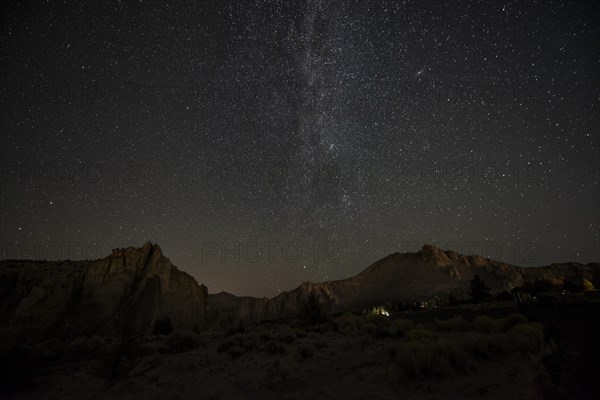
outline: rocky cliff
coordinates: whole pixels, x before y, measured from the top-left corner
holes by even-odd
[[[207,324],[206,300],[207,289],[188,274],[177,269],[163,254],[158,245],[147,242],[140,248],[128,248],[114,249],[109,257],[93,261],[68,262],[2,261],[0,265],[0,330],[5,338],[28,338],[90,334],[100,334],[115,335],[149,333],[156,319],[169,318],[175,330],[199,330]]]
[[[600,263],[583,264],[573,263],[555,264],[539,267],[520,267],[500,262],[476,255],[463,255],[453,251],[441,249],[431,245],[424,245],[421,251],[414,253],[394,253],[372,264],[356,276],[347,279],[317,283],[307,282],[295,289],[281,294],[271,299],[258,299],[246,298],[235,308],[231,306],[235,302],[229,297],[230,306],[228,313],[229,318],[238,321],[256,321],[297,316],[310,293],[317,294],[324,309],[330,312],[341,312],[345,310],[360,310],[376,303],[404,300],[425,300],[437,296],[444,298],[451,294],[460,297],[468,297],[470,281],[477,273],[495,293],[522,286],[527,282],[534,282],[541,279],[546,279],[557,282],[585,279],[597,281],[600,277]],[[216,309],[220,308],[220,301],[212,302],[209,296],[209,304]]]

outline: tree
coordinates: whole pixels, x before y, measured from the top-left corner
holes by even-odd
[[[306,303],[304,303],[300,313],[300,317],[310,323],[316,323],[320,322],[323,318],[323,312],[322,307],[320,303],[319,298],[313,291],[308,295]]]
[[[557,285],[551,281],[547,279],[539,279],[534,283],[533,287],[533,291],[530,293],[536,295],[541,293],[558,292],[560,291],[560,286]]]
[[[596,289],[595,288],[592,282],[586,279],[583,279],[582,282],[582,287],[584,292],[592,291]]]
[[[475,275],[470,282],[470,288],[471,296],[475,302],[480,302],[491,299],[491,295],[490,290],[485,284],[479,275]]]

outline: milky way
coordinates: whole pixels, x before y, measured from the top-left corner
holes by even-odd
[[[499,1],[268,1],[236,2],[183,0],[172,2],[103,2],[99,4],[11,4],[3,11],[2,42],[0,239],[2,258],[103,258],[113,247],[138,246],[147,240],[159,243],[167,257],[214,291],[271,296],[307,280],[316,281],[349,277],[390,252],[416,250],[425,242],[469,254],[473,252],[525,267],[563,261],[591,262],[600,259],[599,219],[599,7],[597,2]]]

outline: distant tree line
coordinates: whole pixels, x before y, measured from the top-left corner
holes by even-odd
[[[547,293],[558,293],[562,292],[575,293],[589,292],[595,290],[595,285],[591,281],[584,278],[578,278],[565,279],[558,282],[543,278],[535,281],[526,281],[523,286],[513,288],[511,292],[507,291],[503,291],[494,297],[491,293],[491,291],[479,275],[475,275],[470,282],[470,293],[472,302],[477,303],[491,301],[495,299],[500,301],[513,299],[513,293],[526,294],[534,296]],[[451,296],[450,300],[451,304],[453,299]]]

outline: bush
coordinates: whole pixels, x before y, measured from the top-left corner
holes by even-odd
[[[303,344],[298,347],[296,352],[301,359],[305,359],[309,358],[313,356],[315,352],[315,348],[312,346],[307,344]]]
[[[505,320],[505,323],[503,329],[505,332],[514,326],[519,325],[517,324],[527,323],[527,319],[524,315],[517,313],[511,313],[513,314],[509,314]]]
[[[582,281],[582,287],[584,292],[592,291],[596,289],[595,288],[594,284],[590,281],[584,278]]]
[[[473,332],[463,333],[458,339],[459,347],[463,349],[467,353],[478,359],[488,359],[492,356],[494,347],[492,343],[495,338],[490,335]]]
[[[259,345],[259,336],[253,333],[243,335],[243,339],[242,346],[246,351],[251,351],[258,347]]]
[[[392,320],[392,324],[396,329],[398,334],[401,336],[405,335],[407,332],[415,328],[415,324],[412,320],[406,319],[397,319],[393,321]]]
[[[534,354],[542,350],[544,343],[544,332],[543,327],[540,323],[534,322],[532,323],[528,323],[516,325],[507,332],[509,342],[513,345],[516,350],[525,352],[534,353]]]
[[[246,351],[250,351],[258,347],[258,343],[259,339],[258,335],[250,333],[252,334],[238,334],[228,337],[217,346],[217,350],[219,353],[228,352],[232,347],[236,346],[245,349]]]
[[[540,305],[549,306],[555,307],[561,303],[561,295],[558,293],[546,292],[542,292],[544,293],[539,293],[537,296],[537,300]]]
[[[504,290],[496,296],[496,300],[499,301],[509,301],[513,300],[513,295],[509,292],[505,290]]]
[[[266,346],[268,353],[273,354],[285,354],[286,352],[286,347],[282,344],[278,342],[272,341],[271,341],[266,344]]]
[[[475,318],[474,322],[474,326],[476,331],[482,333],[490,333],[494,332],[498,330],[498,325],[495,320],[488,316],[480,315]]]
[[[231,355],[233,359],[239,359],[244,352],[244,351],[241,347],[236,345],[237,346],[232,346],[229,350],[229,354]]]
[[[435,335],[433,332],[423,329],[413,329],[406,332],[405,336],[405,340],[408,341],[434,341],[435,339]]]
[[[441,378],[449,376],[457,372],[465,370],[470,363],[468,355],[459,347],[454,343],[449,341],[433,342],[417,342],[401,343],[388,351],[388,353],[397,363],[401,369],[405,378],[410,379],[414,379],[420,377],[434,377]]]
[[[456,332],[465,329],[466,324],[462,316],[456,316],[446,320],[434,320],[434,327],[436,330],[450,332]]]
[[[337,329],[336,330],[343,333],[347,333],[355,331],[360,328],[360,318],[349,313],[346,313],[341,316],[335,319],[334,323]]]
[[[375,336],[377,338],[385,338],[392,337],[401,336],[404,334],[398,334],[398,329],[390,323],[385,324],[381,325],[376,325]]]
[[[66,351],[69,357],[73,359],[90,359],[102,357],[108,349],[109,345],[104,338],[97,336],[93,336],[89,338],[81,337],[76,338],[66,346]]]
[[[377,326],[373,323],[366,323],[361,326],[361,330],[365,333],[372,335],[373,334],[376,332]]]
[[[194,333],[189,332],[187,333],[173,333],[169,335],[166,341],[166,346],[168,351],[172,353],[179,353],[189,351],[194,349],[200,346],[201,341],[198,335]]]
[[[277,340],[280,342],[284,343],[289,344],[293,343],[297,338],[297,336],[295,332],[290,330],[286,330],[281,332],[277,335]]]
[[[326,333],[331,332],[333,331],[333,327],[330,323],[326,322],[318,325],[318,331],[323,334]]]
[[[324,313],[318,297],[314,292],[309,294],[306,301],[303,305],[299,315],[299,317],[309,323],[314,324],[320,322],[324,319]]]
[[[542,293],[559,292],[561,288],[561,286],[547,279],[541,278],[543,279],[539,279],[532,283],[528,282],[526,283],[525,287],[528,293],[535,295]]]
[[[233,337],[229,337],[222,342],[217,346],[217,351],[220,353],[226,352],[237,343]]]

